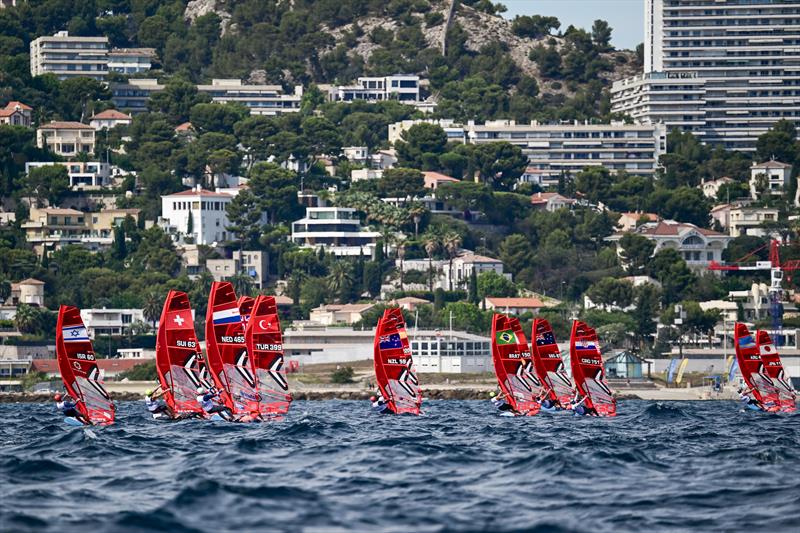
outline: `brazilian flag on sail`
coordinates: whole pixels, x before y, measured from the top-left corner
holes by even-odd
[[[496,336],[495,338],[497,345],[510,345],[517,344],[517,338],[515,333],[511,330],[504,330],[496,332]]]

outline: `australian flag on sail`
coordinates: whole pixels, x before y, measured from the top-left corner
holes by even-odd
[[[740,348],[750,348],[755,347],[755,342],[751,334],[740,338],[739,343]]]
[[[85,326],[80,325],[76,326],[63,327],[62,331],[64,342],[71,342],[88,341],[89,339]]]
[[[555,344],[555,340],[554,335],[550,330],[546,332],[542,333],[536,335],[536,345],[540,346],[544,345]]]
[[[401,338],[399,334],[392,334],[388,335],[381,335],[379,339],[379,345],[380,349],[387,349],[402,348],[402,343]]]
[[[212,318],[214,325],[228,324],[232,324],[241,322],[241,317],[239,309],[236,306],[231,308],[213,312]]]

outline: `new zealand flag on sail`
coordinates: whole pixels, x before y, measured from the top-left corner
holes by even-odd
[[[549,332],[541,333],[536,335],[536,345],[539,346],[553,344],[555,344],[555,340],[554,335],[551,331],[547,331]]]
[[[379,345],[380,349],[387,349],[402,348],[402,342],[399,334],[391,334],[389,335],[384,335],[380,336],[379,341]]]

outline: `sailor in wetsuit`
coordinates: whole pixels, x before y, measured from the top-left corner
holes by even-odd
[[[61,411],[64,416],[74,418],[87,425],[91,425],[91,423],[77,408],[76,404],[74,403],[69,395],[63,395],[59,393],[56,393],[53,398],[56,403],[57,408]]]
[[[370,396],[371,407],[374,412],[385,414],[394,414],[394,412],[385,399],[379,389],[374,396]]]
[[[501,392],[499,395],[495,392],[493,390],[490,394],[490,398],[493,405],[497,410],[502,411],[508,411],[516,413],[512,405],[506,402],[506,394]]]
[[[207,390],[202,387],[197,387],[197,401],[205,412],[209,414],[218,414],[224,419],[228,421],[233,421],[233,416],[230,409],[220,403],[219,392],[213,387]]]
[[[148,411],[153,415],[161,413],[167,414],[171,418],[175,418],[175,414],[161,397],[165,394],[166,391],[161,391],[156,393],[152,390],[145,390],[145,403]],[[160,384],[156,390],[157,392],[161,388]]]
[[[739,399],[743,406],[760,410],[764,410],[764,408],[758,400],[751,396],[753,390],[752,388],[744,389],[741,387],[738,389]]]
[[[575,398],[569,403],[568,409],[571,409],[576,415],[585,416],[583,415],[594,416],[599,416],[595,408],[584,405],[587,400],[588,400],[588,396],[581,397],[580,392],[576,391]]]

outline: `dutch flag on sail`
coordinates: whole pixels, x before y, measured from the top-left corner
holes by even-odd
[[[213,312],[212,319],[214,325],[228,324],[232,324],[241,322],[241,316],[238,307],[233,307],[231,308]]]
[[[88,341],[89,339],[85,326],[81,325],[76,326],[70,326],[62,328],[62,333],[64,342],[71,342]]]

